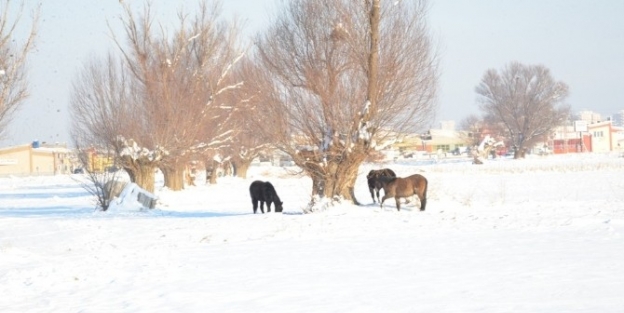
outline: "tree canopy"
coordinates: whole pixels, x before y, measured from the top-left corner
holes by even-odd
[[[560,125],[568,118],[570,108],[565,102],[568,95],[568,86],[563,82],[554,80],[548,68],[541,65],[525,65],[518,62],[512,62],[499,71],[492,69],[487,70],[475,90],[478,95],[478,102],[486,120],[501,127],[516,148],[516,158],[523,156],[526,149],[550,134],[552,129]]]
[[[8,125],[11,121],[14,114],[20,107],[29,94],[28,90],[27,69],[26,63],[28,55],[34,46],[38,28],[39,11],[34,12],[32,23],[24,41],[20,44],[20,39],[16,37],[15,33],[18,25],[21,21],[22,14],[24,10],[24,1],[17,9],[11,8],[11,0],[0,0],[0,139],[4,136]],[[14,19],[9,19],[10,13],[17,13]]]
[[[359,165],[376,145],[401,132],[422,128],[432,117],[436,107],[434,100],[437,88],[437,58],[426,26],[426,1],[405,1],[395,2],[372,0],[354,2],[349,0],[293,0],[287,4],[268,30],[257,37],[257,57],[272,79],[271,99],[266,101],[262,111],[266,112],[265,119],[272,122],[258,125],[258,130],[268,137],[313,179],[313,195],[332,199],[337,196],[357,202],[351,194]]]

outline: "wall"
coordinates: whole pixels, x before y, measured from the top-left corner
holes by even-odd
[[[612,142],[611,125],[610,121],[605,123],[595,124],[589,125],[588,131],[591,135],[592,147],[592,152],[603,153],[612,151]]]
[[[0,151],[0,175],[29,175],[31,171],[30,166],[30,145],[26,145],[24,146],[19,146],[2,149]]]
[[[21,176],[32,175],[42,175],[65,174],[69,174],[70,165],[69,161],[69,151],[65,149],[59,149],[39,148],[34,150],[30,144],[19,146],[11,147],[0,149],[0,176],[17,175]]]
[[[42,152],[43,151],[32,150],[32,162],[31,173],[35,175],[51,175],[55,174],[54,159],[54,154],[48,151]]]

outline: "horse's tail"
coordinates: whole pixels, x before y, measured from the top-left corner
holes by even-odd
[[[423,196],[421,200],[421,202],[420,211],[424,211],[426,207],[427,199],[427,195],[428,183],[427,179],[423,176],[424,184]]]

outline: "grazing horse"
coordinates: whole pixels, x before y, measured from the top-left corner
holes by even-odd
[[[388,168],[378,170],[372,170],[368,173],[367,178],[368,185],[371,196],[374,204],[376,202],[375,197],[375,193],[377,197],[377,201],[380,201],[379,192],[382,189],[381,182],[379,182],[379,177],[396,177],[395,172]]]
[[[282,212],[283,209],[281,200],[277,194],[275,189],[270,182],[256,181],[251,183],[249,190],[252,201],[254,214],[256,214],[258,206],[258,202],[260,202],[260,210],[264,215],[264,203],[267,202],[267,212],[271,212],[271,204],[275,202],[275,212],[278,213]]]
[[[397,210],[400,210],[400,198],[405,198],[417,195],[420,200],[420,211],[424,211],[426,206],[426,202],[428,183],[427,179],[423,176],[419,174],[415,174],[404,178],[397,177],[393,178],[383,177],[379,179],[380,182],[384,191],[384,196],[381,201],[380,207],[383,208],[383,203],[386,199],[394,197],[396,202]]]

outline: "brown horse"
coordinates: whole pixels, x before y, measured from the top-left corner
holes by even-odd
[[[396,177],[395,172],[388,168],[377,170],[372,170],[368,173],[367,177],[367,181],[369,189],[373,202],[374,203],[376,202],[375,195],[377,196],[377,201],[380,201],[379,192],[382,188],[379,179],[381,177]]]
[[[400,198],[405,198],[417,195],[420,200],[420,211],[424,211],[426,206],[426,202],[428,183],[427,179],[423,176],[419,174],[415,174],[405,178],[395,177],[396,178],[383,177],[378,180],[380,182],[384,191],[384,195],[381,201],[380,207],[383,208],[383,203],[386,199],[394,197],[396,202],[397,210],[400,210]]]

